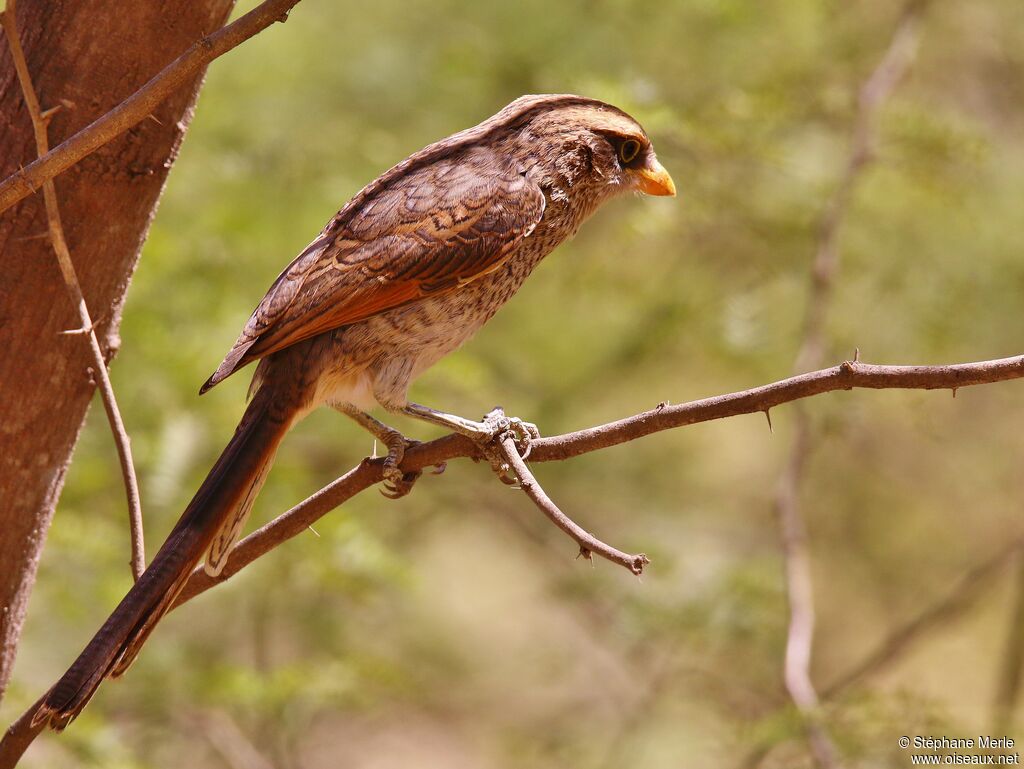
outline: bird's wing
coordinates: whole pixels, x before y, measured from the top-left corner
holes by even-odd
[[[492,164],[448,158],[401,178],[359,202],[358,210],[343,209],[318,237],[282,272],[251,316],[237,342],[201,391],[205,391],[244,365],[310,337],[350,324],[424,297],[451,291],[500,267],[522,239],[529,236],[542,217],[546,201],[539,186],[514,170],[496,171]]]

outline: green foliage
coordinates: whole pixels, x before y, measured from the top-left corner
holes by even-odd
[[[393,0],[364,5],[307,1],[277,25],[214,64],[130,291],[114,376],[138,462],[151,554],[199,483],[241,414],[248,374],[240,374],[200,399],[196,394],[277,272],[365,182],[428,142],[476,122],[524,92],[579,92],[616,102],[644,122],[681,193],[678,200],[628,199],[609,206],[539,269],[520,294],[471,344],[421,378],[413,397],[473,417],[499,403],[553,434],[672,402],[745,388],[789,374],[796,349],[820,214],[845,165],[858,86],[884,51],[897,19],[898,4],[714,0],[409,4]],[[25,766],[221,766],[213,737],[194,725],[207,713],[225,714],[258,750],[279,766],[607,767],[730,766],[767,740],[770,766],[805,766],[807,749],[780,687],[786,608],[771,497],[792,436],[790,411],[780,407],[772,436],[760,415],[692,427],[537,470],[552,496],[601,538],[653,557],[642,583],[608,564],[573,561],[574,547],[481,466],[458,462],[397,504],[366,493],[226,584],[169,616],[124,682],[109,684],[61,741],[42,739]],[[864,175],[841,233],[841,270],[828,323],[829,357],[909,364],[982,359],[1018,353],[1024,333],[1021,210],[1024,190],[1024,7],[1017,0],[935,4],[926,17],[920,58],[881,115],[878,163]],[[1021,385],[1008,383],[958,393],[839,392],[807,403],[822,436],[804,489],[819,612],[814,675],[826,686],[1020,530]],[[123,493],[102,411],[96,408],[83,435],[46,551],[12,690],[0,713],[9,720],[65,667],[129,584]],[[920,644],[828,705],[824,715],[851,767],[893,765],[899,734],[974,735],[991,727],[990,707],[1013,595],[998,581],[967,615],[930,632]],[[290,506],[370,453],[368,438],[339,415],[324,410],[308,418],[286,442],[255,511],[260,522]],[[416,438],[437,433],[402,422]]]

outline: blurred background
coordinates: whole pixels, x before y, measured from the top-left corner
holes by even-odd
[[[523,92],[577,92],[616,103],[642,121],[681,192],[676,200],[631,198],[610,204],[540,267],[521,292],[471,344],[430,371],[412,390],[416,400],[475,418],[498,403],[551,436],[653,407],[751,387],[788,376],[798,349],[821,217],[847,166],[859,87],[884,54],[901,15],[899,4],[880,0],[461,2],[351,4],[306,0],[279,24],[214,63],[129,293],[113,378],[134,444],[151,556],[225,443],[243,407],[248,371],[201,398],[196,395],[277,273],[359,187],[419,147],[483,119]],[[605,540],[653,560],[641,581],[609,563],[577,561],[573,544],[482,466],[460,460],[395,503],[370,490],[164,622],[126,679],[105,685],[90,708],[61,738],[40,738],[23,766],[452,768],[812,766],[804,731],[781,681],[788,608],[773,497],[792,445],[793,406],[773,410],[773,434],[760,414],[693,426],[534,470],[566,511]],[[1024,530],[1024,388],[1013,382],[958,392],[853,391],[818,396],[806,404],[815,440],[799,495],[806,520],[818,619],[811,672],[823,699],[822,722],[846,767],[909,766],[899,735],[1024,735],[1013,701],[1022,652],[1024,569],[1012,543]],[[840,261],[824,329],[828,365],[853,356],[875,363],[944,363],[1018,355],[1024,339],[1024,5],[1017,0],[934,3],[923,12],[920,53],[878,116],[877,161],[861,173],[838,237]],[[11,689],[0,714],[8,724],[63,670],[130,585],[123,490],[102,408],[91,412],[47,545]],[[365,434],[334,411],[321,410],[290,434],[257,505],[253,522],[267,521],[354,465],[373,448]],[[394,422],[416,438],[439,434],[416,424]]]

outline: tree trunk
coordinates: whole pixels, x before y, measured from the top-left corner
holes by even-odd
[[[26,608],[45,538],[81,426],[95,389],[88,372],[91,362],[87,343],[81,336],[59,334],[78,325],[49,242],[41,193],[0,214],[0,699],[9,681]],[[104,0],[18,0],[17,21],[30,72],[43,109],[64,105],[49,122],[50,145],[54,146],[116,105],[202,36],[224,24],[234,0],[134,0],[123,4]],[[117,350],[122,303],[164,183],[191,115],[201,78],[163,102],[153,115],[55,179],[61,214],[75,267],[108,361]],[[36,158],[32,128],[6,43],[0,45],[0,179]]]

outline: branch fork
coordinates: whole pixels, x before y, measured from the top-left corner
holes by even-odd
[[[501,446],[502,441],[509,437],[516,447],[516,453],[524,460],[530,455],[532,448],[532,440],[540,438],[540,433],[536,425],[514,417],[507,417],[501,406],[497,406],[483,417],[483,423],[491,428],[491,437],[479,444],[483,458],[487,459],[500,481],[509,486],[516,486],[520,480],[512,473],[512,468]]]

